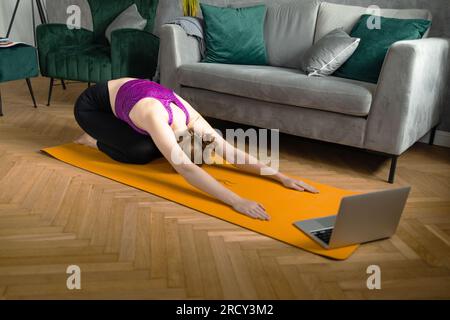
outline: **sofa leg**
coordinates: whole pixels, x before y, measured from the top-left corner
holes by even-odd
[[[3,117],[2,102],[1,89],[0,92],[0,117]]]
[[[47,106],[51,106],[50,105],[52,94],[54,82],[54,78],[50,78],[49,92],[48,97],[48,101]]]
[[[64,91],[65,90],[67,89],[66,84],[64,80],[65,79],[61,79],[61,83]]]
[[[392,184],[394,183],[396,170],[397,165],[397,161],[398,157],[399,156],[393,155],[391,157],[391,164],[389,173],[389,177],[388,182]]]
[[[27,85],[33,102],[34,108],[37,108],[37,106],[33,90],[30,79],[28,78],[26,78]]]
[[[436,127],[433,127],[430,133],[429,145],[433,145],[434,144],[435,136],[437,129],[438,125],[434,126]]]

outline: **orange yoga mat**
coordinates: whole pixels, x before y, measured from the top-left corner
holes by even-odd
[[[357,245],[337,249],[327,250],[323,249],[294,226],[293,222],[304,219],[320,217],[336,214],[342,197],[356,193],[303,179],[304,181],[316,187],[321,193],[315,194],[287,189],[278,183],[266,178],[255,176],[240,172],[230,165],[210,166],[202,167],[225,186],[241,196],[262,203],[270,215],[272,219],[267,222],[252,219],[238,213],[231,208],[188,184],[181,176],[174,171],[165,159],[160,159],[145,165],[134,165],[118,163],[99,151],[85,146],[70,143],[60,146],[43,149],[42,151],[60,160],[69,164],[153,194],[254,231],[311,252],[334,259],[342,260],[348,258],[356,249]]]

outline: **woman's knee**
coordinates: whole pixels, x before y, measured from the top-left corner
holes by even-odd
[[[108,109],[107,103],[103,100],[109,100],[109,96],[107,91],[101,85],[95,85],[97,86],[90,87],[82,92],[82,93],[77,99],[74,106],[74,115],[77,122],[84,122],[84,120],[89,120],[90,114],[93,112],[100,112],[104,109]]]
[[[154,144],[145,142],[146,143],[138,143],[131,146],[126,150],[126,155],[130,163],[139,164],[146,164],[156,159],[157,158],[161,157],[161,153]]]
[[[83,127],[87,119],[88,120],[89,119],[88,114],[92,107],[91,102],[88,98],[84,92],[83,94],[79,96],[75,103],[74,108],[74,115],[75,119],[80,126],[84,129]]]

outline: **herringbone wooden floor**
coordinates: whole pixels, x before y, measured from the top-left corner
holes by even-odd
[[[145,298],[153,299],[178,298],[245,299],[249,298],[272,299],[312,299],[450,298],[450,150],[418,143],[400,158],[396,186],[412,185],[413,189],[397,233],[392,239],[362,245],[350,259],[340,262],[317,256],[170,202],[59,162],[38,152],[41,148],[69,142],[81,133],[72,115],[74,101],[86,84],[70,84],[67,91],[55,87],[52,107],[45,107],[48,80],[40,78],[32,80],[39,103],[38,110],[32,108],[25,81],[2,84],[5,114],[0,120],[0,297],[8,299]],[[362,191],[392,187],[384,182],[389,164],[381,157],[353,149],[289,136],[281,136],[282,170],[339,187]],[[82,290],[69,291],[66,287],[66,267],[71,264],[80,265]],[[373,264],[381,266],[382,290],[368,290],[366,286],[366,268]]]

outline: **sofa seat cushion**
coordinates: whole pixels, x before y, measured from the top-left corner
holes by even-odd
[[[372,101],[372,94],[377,86],[373,84],[335,77],[310,77],[296,69],[266,66],[229,65],[210,63],[196,63],[181,66],[177,72],[178,81],[182,86],[202,89],[265,101],[294,106],[310,108],[356,116],[364,116],[368,115]]]
[[[63,46],[54,51],[50,52],[47,56],[48,76],[56,78],[61,78],[71,80],[98,82],[102,82],[110,80],[112,77],[111,60],[111,50],[109,46],[105,46],[98,44],[86,44],[88,45],[70,46]]]

